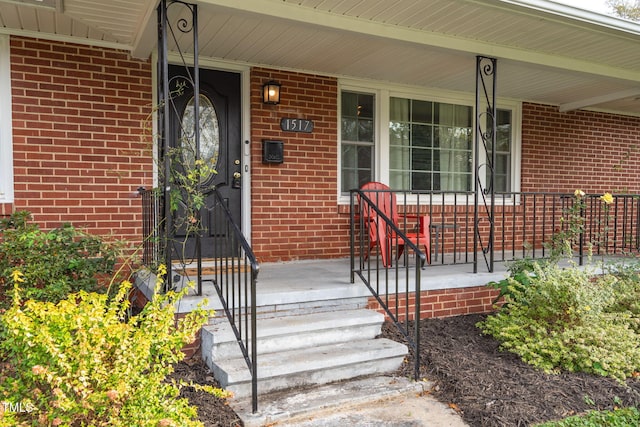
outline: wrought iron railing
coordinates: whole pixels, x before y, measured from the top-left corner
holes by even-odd
[[[207,266],[207,274],[202,274],[201,259],[199,259],[197,272],[198,294],[201,294],[202,283],[211,283],[215,288],[252,377],[252,401],[253,411],[257,412],[257,353],[256,290],[259,265],[251,247],[239,227],[233,220],[224,200],[218,191],[214,190],[214,203],[207,214],[211,217],[212,230],[207,230],[211,235],[219,236],[213,248],[213,256]],[[143,260],[146,265],[157,265],[163,261],[166,249],[161,246],[165,239],[158,238],[161,222],[161,194],[156,191],[140,189],[143,211]],[[174,242],[167,242],[168,247]],[[186,271],[183,266],[179,269]]]
[[[159,224],[159,214],[160,210],[159,199],[156,192],[148,190],[144,187],[139,187],[138,192],[142,201],[142,259],[145,266],[157,265],[161,262],[160,257]]]
[[[414,374],[416,381],[419,377],[420,357],[420,341],[419,322],[415,321],[412,328],[410,321],[420,318],[421,308],[420,288],[422,268],[427,260],[426,254],[419,248],[421,242],[407,237],[407,233],[420,225],[419,218],[415,222],[403,219],[397,222],[393,222],[394,212],[383,212],[379,207],[379,198],[383,197],[383,191],[373,190],[365,192],[354,190],[351,194],[351,283],[355,283],[355,275],[359,276],[389,318],[403,335],[414,351],[415,356]],[[392,257],[370,256],[374,245],[380,246],[381,241],[383,250]],[[401,258],[394,256],[402,252]]]
[[[552,237],[569,226],[569,213],[577,199],[573,193],[515,192],[495,193],[492,218],[483,206],[479,206],[477,224],[475,218],[474,194],[470,192],[416,192],[394,191],[398,202],[397,212],[423,215],[429,217],[430,261],[426,266],[431,267],[458,264],[473,264],[475,270],[486,261],[486,268],[491,271],[489,261],[502,262],[526,258],[536,259],[547,258],[551,255]],[[612,204],[606,204],[601,198],[601,194],[588,194],[581,197],[580,222],[583,230],[574,243],[575,255],[581,265],[590,252],[595,255],[621,255],[638,254],[640,250],[640,195],[628,194],[614,195]],[[493,245],[479,244],[490,239],[493,232]],[[483,256],[485,248],[492,251],[492,257]],[[356,242],[356,253],[361,243],[366,248],[362,242]],[[474,244],[474,232],[478,238],[478,243]]]
[[[603,201],[600,194],[584,195],[578,199],[575,194],[523,192],[519,193],[496,193],[494,224],[495,237],[494,257],[495,261],[507,261],[525,258],[537,259],[551,256],[553,236],[566,231],[573,220],[583,231],[575,236],[574,247],[578,261],[582,265],[589,254],[598,255],[624,255],[637,254],[640,249],[640,235],[638,226],[640,222],[640,196],[627,194],[614,196],[612,203],[608,204]]]
[[[256,287],[259,270],[259,265],[251,247],[239,227],[233,220],[232,215],[219,191],[215,190],[215,205],[212,211],[213,236],[227,236],[220,245],[215,245],[213,273],[212,277],[203,281],[209,281],[214,285],[225,311],[252,377],[252,406],[253,412],[257,412],[257,356]]]
[[[390,319],[398,328],[418,355],[420,347],[420,334],[417,320],[412,327],[410,321],[421,319],[421,281],[423,268],[440,265],[473,264],[475,273],[481,260],[501,262],[527,258],[536,259],[551,257],[553,250],[553,236],[563,232],[572,239],[575,254],[582,265],[588,253],[595,255],[637,255],[640,251],[640,195],[615,195],[611,203],[606,203],[600,195],[579,195],[564,193],[539,193],[527,192],[495,193],[493,215],[483,214],[486,210],[484,206],[479,207],[477,217],[472,192],[410,192],[368,189],[351,191],[351,283],[357,275],[367,287]],[[414,235],[421,223],[428,224],[429,254],[422,252],[423,245],[406,236]],[[388,207],[381,209],[386,193],[393,196],[397,202],[391,205],[398,212],[389,212]],[[566,233],[571,226],[578,226],[579,233]],[[493,239],[493,245],[480,245],[481,240]],[[419,374],[419,358],[416,357],[415,376]],[[487,246],[493,251],[489,258],[484,251]],[[414,218],[429,217],[424,222]],[[487,265],[487,270],[492,271],[493,265]],[[408,222],[409,215],[415,219]]]

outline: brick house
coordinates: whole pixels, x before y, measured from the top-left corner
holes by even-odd
[[[633,53],[640,35],[638,24],[546,1],[477,2],[437,0],[387,3],[333,2],[259,0],[250,2],[210,0],[199,3],[199,68],[234,76],[237,123],[233,142],[236,155],[221,156],[229,183],[234,172],[241,174],[241,185],[233,190],[239,223],[261,262],[342,258],[349,255],[349,190],[368,180],[378,180],[407,191],[472,190],[474,75],[477,54],[497,58],[497,102],[502,128],[497,176],[502,189],[512,192],[571,192],[578,187],[590,192],[639,193],[640,63]],[[5,95],[0,98],[0,215],[27,209],[45,229],[69,221],[97,233],[113,235],[136,243],[142,239],[142,213],[137,188],[157,185],[158,167],[154,159],[157,125],[157,0],[100,2],[93,0],[0,1],[0,90]],[[283,162],[264,162],[263,139],[283,142]],[[280,104],[265,104],[262,99],[263,85],[271,80],[280,83]],[[312,133],[282,130],[281,119],[304,119],[313,122]],[[409,129],[401,139],[389,131],[390,123]],[[430,131],[428,147],[419,144],[419,129]],[[169,64],[178,61],[175,46],[169,46]],[[360,132],[349,133],[349,124],[360,126]]]
[[[477,1],[466,0],[332,1],[302,0],[198,0],[197,56],[179,55],[194,47],[183,26],[164,52],[158,41],[158,0],[0,0],[0,216],[27,209],[45,230],[65,222],[140,244],[145,236],[140,188],[155,188],[161,181],[159,129],[166,125],[174,144],[190,138],[174,131],[190,121],[198,101],[205,118],[203,156],[214,161],[218,174],[211,178],[260,262],[317,260],[336,264],[350,255],[351,206],[350,191],[368,181],[382,181],[398,192],[403,211],[429,213],[433,221],[454,226],[436,230],[433,260],[453,259],[453,263],[470,264],[469,253],[476,253],[470,205],[491,176],[495,190],[507,195],[497,203],[496,250],[520,252],[526,241],[535,249],[559,226],[546,210],[559,211],[543,194],[572,194],[576,188],[594,194],[610,192],[629,195],[620,206],[622,234],[612,236],[613,248],[633,240],[639,247],[640,141],[640,58],[635,54],[640,38],[639,24],[543,0]],[[493,294],[486,287],[487,275],[471,284],[456,278],[435,282],[431,271],[418,305],[413,290],[389,297],[402,305],[397,317],[454,315],[490,310]],[[478,57],[495,58],[496,131],[494,175],[487,175],[473,163],[486,164],[487,153],[474,148],[481,108],[477,108]],[[366,289],[346,286],[346,277],[328,291],[313,287],[326,270],[308,270],[303,288],[285,288],[284,296],[258,296],[277,308],[285,301],[293,311],[318,305],[308,297],[364,298],[364,306],[380,309]],[[202,82],[200,96],[178,93],[176,115],[160,117],[162,77],[181,77],[180,62],[192,65],[197,57]],[[280,103],[263,102],[264,88],[271,81],[280,85]],[[262,290],[275,278],[285,284],[283,269],[260,272]],[[485,223],[479,224],[477,236],[490,235]],[[247,307],[234,309],[247,314]]]

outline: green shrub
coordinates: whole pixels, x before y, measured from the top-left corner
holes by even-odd
[[[39,229],[38,225],[31,222],[29,212],[17,212],[10,217],[0,221],[0,309],[8,307],[11,291],[10,274],[17,269],[23,273],[29,286],[23,289],[25,299],[32,299],[55,302],[67,297],[68,294],[82,290],[89,292],[99,290],[99,276],[110,277],[119,254],[118,245],[104,242],[100,237],[88,234],[68,224],[46,232]]]
[[[621,381],[640,370],[640,336],[638,332],[638,317],[628,310],[619,310],[619,301],[626,299],[626,285],[618,278],[612,275],[597,276],[588,271],[573,268],[561,269],[553,265],[544,268],[537,266],[528,286],[511,288],[511,293],[505,296],[506,306],[478,325],[483,332],[496,338],[501,344],[501,348],[518,354],[524,361],[549,372],[562,370],[587,372],[612,377]]]
[[[182,347],[192,340],[210,313],[198,309],[176,322],[174,304],[187,292],[159,294],[162,277],[158,281],[156,295],[137,316],[127,318],[126,313],[129,303],[126,297],[132,284],[123,282],[114,298],[109,299],[107,295],[80,291],[57,303],[21,300],[18,287],[25,279],[17,270],[12,276],[16,288],[12,305],[0,318],[0,401],[5,403],[4,416],[0,416],[0,426],[39,426],[44,425],[81,426],[199,426],[201,422],[195,421],[196,409],[179,397],[179,385],[166,381],[175,363],[183,358]]]
[[[528,258],[514,261],[508,268],[509,276],[506,278],[496,282],[496,281],[489,282],[487,285],[499,291],[498,296],[494,299],[493,304],[497,303],[501,300],[508,296],[510,300],[523,291],[525,287],[529,285],[533,276],[535,276],[535,266],[539,265],[539,261],[535,261]]]
[[[560,421],[550,422],[538,425],[538,427],[623,427],[636,426],[640,425],[640,411],[636,408],[630,408],[618,409],[611,411],[592,411],[584,415],[570,417]]]
[[[623,265],[621,264],[608,268],[611,274],[616,276],[619,279],[614,288],[614,304],[610,307],[609,311],[614,312],[630,312],[635,318],[640,318],[640,266],[637,261],[632,263]],[[636,332],[640,334],[640,322],[633,324]]]

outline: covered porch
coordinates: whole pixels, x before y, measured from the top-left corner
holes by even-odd
[[[254,381],[253,399],[275,387],[288,387],[277,383],[284,380],[260,372],[282,369],[295,363],[278,360],[280,348],[271,348],[272,342],[295,343],[287,354],[298,351],[312,359],[318,347],[325,354],[333,352],[328,341],[334,336],[352,336],[354,345],[360,346],[358,331],[343,332],[342,328],[366,328],[358,323],[362,313],[377,313],[394,322],[403,332],[415,350],[420,348],[420,338],[409,320],[487,312],[492,310],[497,291],[486,286],[489,282],[505,279],[510,261],[521,259],[544,259],[553,255],[553,237],[559,235],[572,242],[575,257],[561,262],[598,269],[605,263],[625,262],[637,256],[639,245],[640,196],[636,195],[587,195],[580,191],[573,193],[524,193],[494,194],[492,204],[475,205],[467,203],[472,194],[409,193],[389,189],[370,194],[354,190],[351,214],[351,257],[259,263],[241,232],[229,221],[229,240],[223,247],[233,249],[212,260],[200,259],[173,264],[170,289],[181,289],[190,280],[198,285],[177,306],[178,313],[188,312],[206,300],[204,308],[217,310],[217,316],[203,334],[202,355],[223,377],[231,376],[220,357],[228,350],[216,350],[222,335],[235,345],[239,344],[244,356],[235,357],[249,364],[259,362],[258,349],[265,354],[267,367],[248,369],[258,375],[266,375],[259,381],[257,376],[224,385],[240,395],[249,394],[249,381]],[[420,223],[391,220],[406,214],[430,217],[429,239],[430,263],[422,248],[406,236]],[[370,374],[374,361],[359,361],[347,368],[341,366],[335,369],[365,375]],[[399,201],[396,213],[381,210],[379,201],[392,193]],[[370,219],[359,213],[375,209],[376,234],[373,246]],[[311,374],[299,367],[292,381],[306,381]],[[211,213],[225,217],[227,212],[222,203]],[[358,348],[352,351],[360,356],[370,354]],[[318,340],[322,345],[298,348]],[[340,359],[352,360],[353,355],[338,355]],[[339,377],[330,377],[316,380],[329,382]],[[153,282],[142,277],[142,285]],[[146,249],[158,253],[152,244]],[[381,241],[389,246],[382,250]],[[392,257],[382,256],[388,250]]]
[[[351,300],[354,307],[366,307],[371,299],[371,293],[360,281],[350,282],[351,262],[349,258],[339,258],[261,263],[256,289],[256,303],[259,315],[271,315],[294,309],[304,312],[305,309],[314,307],[313,302],[320,301],[328,305],[333,301]],[[488,282],[501,280],[507,276],[507,264],[503,262],[497,263],[494,272],[486,272],[473,273],[473,267],[469,264],[456,264],[449,262],[439,267],[430,268],[423,274],[421,288],[423,292],[435,295],[432,317],[440,317],[482,311],[481,305],[476,305],[474,309],[446,307],[437,301],[438,295],[452,295],[466,288],[483,288]],[[209,300],[204,308],[216,310],[219,315],[224,315],[224,310],[210,276],[203,273],[202,295],[197,295],[197,289],[191,289],[186,297],[181,300],[178,311],[182,313],[191,311],[204,300]],[[399,268],[400,293],[405,291],[404,287],[407,282],[404,268]],[[187,271],[193,276],[196,271],[196,265],[185,265]],[[409,291],[415,291],[415,280],[410,274]],[[152,288],[142,285],[147,297],[152,297]],[[447,255],[445,260],[453,261],[452,255]],[[206,270],[208,265],[206,259],[202,266]],[[186,282],[182,280],[177,288],[181,288]],[[485,293],[484,298],[490,298]]]

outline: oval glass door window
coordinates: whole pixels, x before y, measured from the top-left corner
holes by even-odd
[[[219,121],[214,107],[210,99],[206,96],[201,94],[199,97],[200,127],[200,137],[199,158],[210,168],[216,169],[219,156],[220,144]],[[192,97],[187,104],[182,119],[182,130],[181,139],[183,160],[186,168],[193,169],[195,165],[196,152],[195,135],[195,97]],[[203,176],[201,179],[202,183],[210,180],[213,176]]]

